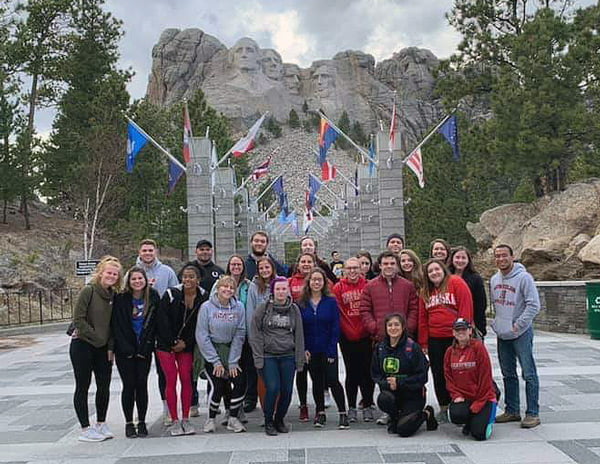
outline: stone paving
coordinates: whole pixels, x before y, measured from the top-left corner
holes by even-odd
[[[160,420],[162,406],[158,398],[155,372],[150,377],[151,401],[149,413],[150,437],[145,439],[126,439],[119,400],[120,382],[116,368],[113,373],[108,422],[117,438],[100,443],[82,443],[77,441],[79,429],[72,406],[73,379],[68,353],[68,340],[63,331],[18,337],[0,335],[0,462],[29,463],[133,464],[174,463],[218,464],[415,463],[438,464],[475,463],[600,463],[600,342],[590,340],[587,336],[537,333],[535,343],[541,387],[541,426],[530,430],[520,429],[518,423],[496,425],[491,441],[476,442],[462,435],[459,427],[445,423],[435,432],[420,431],[410,439],[387,435],[385,427],[362,423],[354,424],[350,430],[338,431],[335,411],[329,410],[327,427],[316,431],[311,424],[297,423],[297,405],[292,405],[288,418],[293,430],[288,434],[268,438],[260,426],[260,410],[250,414],[247,434],[233,434],[221,426],[215,434],[178,437],[167,436]],[[494,362],[496,380],[501,384],[496,359],[495,340],[486,341]],[[206,417],[206,407],[202,407],[200,417],[191,419],[199,429]],[[430,387],[430,402],[435,403]],[[94,412],[92,398],[89,411]]]

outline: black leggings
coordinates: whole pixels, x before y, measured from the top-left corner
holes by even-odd
[[[298,392],[299,402],[301,406],[305,406],[307,403],[308,376],[308,369],[307,364],[305,364],[303,370],[296,373],[296,387]]]
[[[372,355],[372,344],[369,338],[356,341],[349,341],[342,336],[339,342],[346,370],[345,387],[349,408],[356,408],[358,392],[359,386],[361,391],[363,406],[365,408],[373,405],[374,383],[371,376],[370,371]]]
[[[473,437],[477,440],[485,440],[491,437],[493,424],[495,420],[497,403],[489,401],[486,403],[479,413],[475,414],[470,411],[471,400],[457,403],[453,402],[449,405],[449,417],[451,422],[455,424],[465,424]]]
[[[384,412],[390,415],[390,420],[391,424],[397,423],[396,430],[399,435],[403,437],[408,437],[413,435],[427,418],[426,414],[423,410],[425,406],[425,397],[423,391],[382,391],[379,395],[377,401],[379,408]]]
[[[209,418],[216,418],[221,400],[228,386],[232,386],[230,403],[229,408],[229,415],[232,417],[237,417],[245,397],[246,385],[246,377],[243,371],[239,372],[238,376],[234,378],[215,377],[213,373],[214,368],[212,364],[206,363],[205,367],[208,384],[209,398]],[[228,374],[227,368],[225,373]]]
[[[428,352],[432,374],[434,382],[434,389],[439,406],[449,406],[451,399],[446,387],[446,383],[444,375],[444,358],[446,351],[452,344],[454,338],[451,337],[447,338],[429,338],[428,343]]]
[[[145,419],[148,406],[148,394],[147,381],[151,363],[151,358],[129,357],[121,355],[116,355],[115,360],[123,385],[123,389],[121,395],[121,403],[126,423],[133,423],[133,416],[134,404],[137,405],[138,419],[139,422],[145,422]]]
[[[165,388],[166,390],[166,378],[162,369],[160,365],[159,359],[156,351],[154,352],[155,364],[158,377],[158,383],[160,396],[162,401],[166,401]]]
[[[110,394],[110,385],[112,369],[112,363],[108,362],[107,346],[97,348],[89,343],[79,339],[72,339],[70,346],[69,353],[74,372],[76,386],[73,400],[76,413],[82,429],[89,426],[88,393],[91,382],[91,376],[93,371],[96,385],[95,407],[96,407],[97,422],[104,422],[106,418]]]
[[[338,378],[337,367],[337,363],[328,363],[326,353],[312,354],[308,366],[308,370],[310,374],[313,385],[312,391],[314,400],[316,405],[316,412],[325,412],[324,397],[324,392],[326,385],[330,388],[339,412],[341,413],[346,411],[344,392]]]

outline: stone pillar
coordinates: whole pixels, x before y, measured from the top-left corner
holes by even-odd
[[[195,249],[197,241],[201,239],[207,239],[214,242],[213,229],[213,221],[211,193],[210,159],[212,144],[208,138],[200,138],[196,137],[192,139],[192,161],[187,165],[186,180],[187,187],[188,231],[188,259],[195,259]]]
[[[243,188],[238,193],[238,200],[235,204],[235,219],[236,223],[235,234],[235,244],[236,252],[244,256],[248,254],[249,248],[249,224],[251,215],[249,201],[249,193],[247,189]]]
[[[215,181],[213,199],[215,237],[214,250],[214,259],[216,263],[223,267],[225,267],[230,256],[236,251],[235,244],[235,233],[236,229],[235,224],[234,198],[233,194],[235,187],[235,183],[234,172],[232,168],[227,167],[217,169],[214,174]]]
[[[380,131],[377,135],[377,143],[379,159],[378,173],[379,177],[379,188],[380,236],[380,249],[384,249],[387,236],[393,233],[398,233],[405,237],[404,214],[403,179],[403,163],[402,165],[403,154],[400,149],[394,149],[392,157],[390,161],[388,134]]]
[[[361,237],[361,230],[360,197],[356,195],[355,189],[347,185],[346,188],[347,208],[348,206],[345,237],[347,238],[349,252],[354,255],[362,248]]]
[[[358,198],[360,206],[360,232],[361,248],[369,251],[373,256],[377,256],[381,252],[380,239],[380,211],[379,184],[377,175],[374,173],[372,177],[369,174],[368,166],[358,166],[358,179],[360,190],[360,194]]]

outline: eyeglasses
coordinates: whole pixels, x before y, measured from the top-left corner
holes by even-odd
[[[346,267],[346,270],[359,270],[359,267],[357,266],[353,266],[349,267]]]

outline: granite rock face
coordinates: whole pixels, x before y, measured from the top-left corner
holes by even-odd
[[[376,128],[381,120],[387,125],[391,116],[393,98],[396,91],[402,133],[408,134],[403,145],[408,148],[434,123],[442,116],[440,104],[433,98],[434,77],[433,72],[438,64],[437,58],[428,50],[413,48],[404,49],[378,64],[371,55],[358,51],[342,51],[331,59],[315,61],[309,68],[302,68],[294,64],[283,63],[279,53],[272,49],[263,49],[251,38],[242,38],[229,49],[216,38],[198,29],[167,29],[162,34],[152,53],[153,63],[147,91],[148,98],[156,104],[169,105],[189,97],[199,88],[204,91],[210,104],[229,118],[238,129],[246,129],[259,114],[268,111],[280,122],[287,121],[291,108],[299,113],[305,103],[310,110],[321,109],[336,121],[345,109],[352,121],[359,121],[365,129],[370,131]]]

